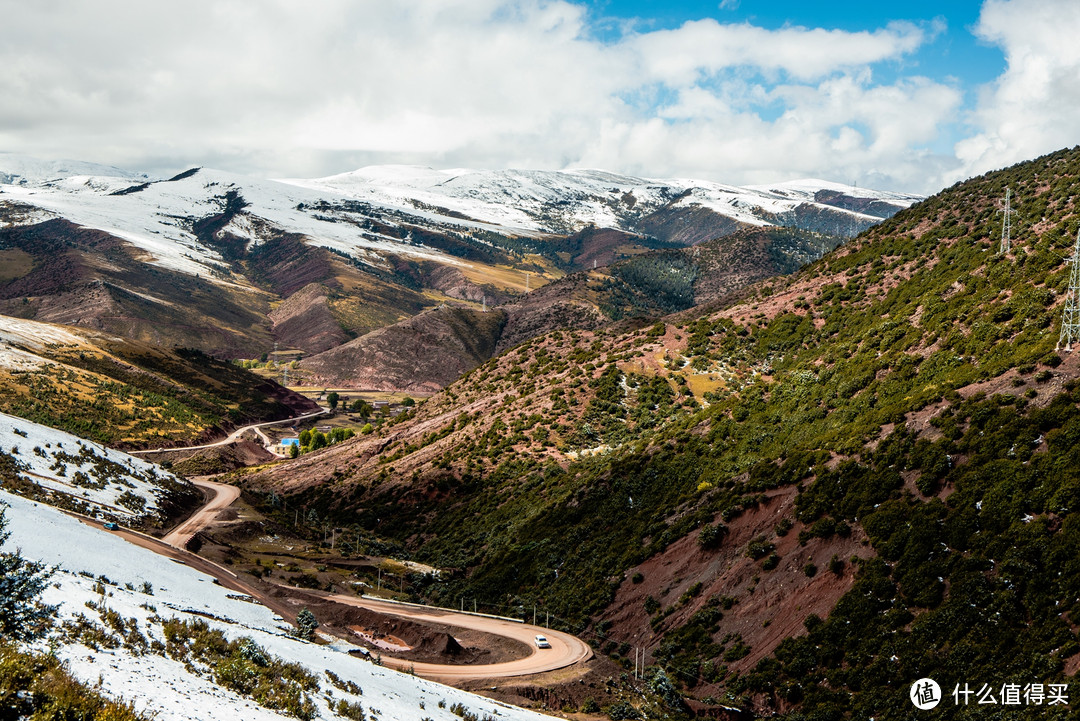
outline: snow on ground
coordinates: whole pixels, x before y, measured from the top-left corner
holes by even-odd
[[[86,340],[75,332],[58,325],[4,316],[0,316],[0,342],[36,350],[43,350],[49,345],[84,347],[90,346]]]
[[[61,567],[43,600],[59,606],[60,619],[73,619],[79,614],[96,621],[97,613],[86,604],[104,605],[127,619],[137,619],[140,631],[152,640],[164,641],[160,619],[203,620],[232,640],[248,637],[272,655],[301,664],[319,677],[321,690],[312,696],[323,719],[339,718],[330,708],[325,696],[363,704],[369,718],[410,721],[427,717],[435,721],[460,721],[449,708],[459,703],[482,718],[489,716],[502,721],[542,721],[545,716],[385,668],[347,654],[351,647],[340,642],[330,646],[311,644],[288,635],[288,624],[267,609],[214,583],[212,578],[69,517],[56,509],[0,491],[0,501],[9,505],[6,515],[11,536],[5,550],[20,547],[23,557]],[[94,650],[78,643],[69,643],[56,650],[77,678],[94,685],[100,680],[102,692],[134,703],[138,710],[152,713],[157,721],[218,721],[222,719],[280,720],[284,717],[210,681],[209,674],[194,673],[181,663],[152,652],[138,655],[124,648]],[[337,689],[325,674],[327,670],[363,689],[359,696]],[[101,595],[94,587],[103,575],[109,582]]]
[[[882,200],[901,207],[907,207],[923,199],[923,196],[896,192],[875,190],[818,179],[811,178],[795,180],[772,184],[746,186],[744,189],[774,194],[782,197],[813,201],[816,192],[823,190],[838,192],[851,197]]]
[[[70,434],[0,412],[0,453],[14,461],[20,473],[43,488],[60,493],[87,504],[87,513],[129,521],[156,513],[160,496],[167,492],[168,487],[187,483],[156,465]]]
[[[82,337],[60,326],[4,316],[0,316],[0,368],[17,371],[29,371],[56,364],[36,354],[35,351],[43,351],[49,345],[65,346],[81,348],[88,345]]]

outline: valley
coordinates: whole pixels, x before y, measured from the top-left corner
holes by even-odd
[[[311,654],[339,654],[330,682],[384,666],[482,693],[495,700],[574,718],[895,716],[907,711],[909,676],[1068,679],[1080,665],[1073,620],[1076,574],[1046,572],[1072,566],[1080,360],[1059,343],[1075,244],[1080,151],[1065,150],[957,184],[923,201],[804,183],[765,188],[671,187],[591,172],[456,175],[396,168],[262,188],[203,186],[221,194],[216,211],[185,227],[201,248],[184,261],[205,264],[180,285],[153,277],[165,255],[147,263],[121,235],[76,224],[89,192],[154,197],[221,176],[203,170],[138,189],[111,181],[38,181],[16,186],[20,204],[78,187],[66,218],[19,220],[38,212],[7,202],[2,347],[5,489],[124,527],[112,533],[190,565],[276,615],[275,627],[302,634],[301,609],[317,624]],[[335,246],[311,229],[257,230],[303,193],[341,193],[288,210],[294,223],[351,223],[357,245]],[[878,217],[858,234],[824,233],[823,206]],[[719,216],[719,193],[731,194],[743,214],[749,193],[770,194],[772,226],[760,214]],[[116,304],[96,315],[64,294],[90,277]],[[1002,250],[998,205],[1006,187],[1017,194],[1015,240]],[[203,307],[196,322],[165,341],[170,316],[135,309]],[[644,233],[691,216],[703,223],[685,235]],[[89,472],[98,455],[142,480]],[[218,494],[200,512],[200,487]],[[141,486],[162,472],[164,492]],[[132,456],[162,463],[152,474]]]
[[[1074,668],[1076,649],[1064,615],[1039,611],[1068,590],[1039,591],[1015,573],[1047,568],[1070,541],[1064,500],[1077,481],[1070,434],[1076,411],[1076,357],[1056,349],[1075,229],[1071,190],[1078,181],[1076,151],[1064,151],[956,186],[889,220],[791,276],[750,286],[740,299],[713,310],[685,310],[651,325],[558,331],[521,343],[429,399],[406,420],[344,446],[244,477],[244,487],[315,507],[321,516],[400,545],[422,563],[468,569],[461,577],[415,584],[416,597],[445,603],[472,595],[496,608],[538,605],[630,670],[635,646],[699,702],[725,693],[730,702],[761,715],[788,708],[846,708],[856,715],[908,705],[906,686],[892,684],[888,658],[896,655],[904,679],[919,669],[1000,677],[999,650],[1011,648],[1016,669]],[[993,212],[1007,185],[1030,200],[1017,208],[1026,235],[1006,254],[998,252],[999,218]],[[995,626],[994,610],[976,599],[999,593],[1020,610],[1015,621]],[[1014,570],[997,569],[1006,543],[1027,559]],[[938,650],[932,661],[914,649],[921,644]],[[946,626],[948,643],[928,639]]]

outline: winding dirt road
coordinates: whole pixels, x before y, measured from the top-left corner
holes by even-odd
[[[167,544],[180,549],[186,548],[186,544],[193,536],[212,522],[218,513],[230,506],[240,496],[240,489],[235,486],[204,480],[192,480],[194,485],[212,494],[209,501],[184,522],[163,537],[162,541]]]
[[[415,621],[441,624],[503,636],[525,643],[533,652],[527,657],[503,663],[476,665],[458,665],[412,662],[383,655],[382,661],[387,666],[402,670],[411,670],[418,675],[443,682],[459,682],[532,675],[560,669],[591,658],[593,653],[588,644],[573,636],[559,631],[512,621],[432,607],[407,605],[367,598],[337,594],[325,596],[333,601]],[[128,529],[122,529],[114,532],[130,542],[181,562],[213,577],[224,586],[249,595],[287,620],[295,609],[243,580],[235,572],[183,549],[190,538],[211,523],[217,515],[240,496],[238,487],[200,479],[193,483],[214,494],[208,502],[187,520],[160,540]],[[538,649],[534,642],[537,634],[547,637],[552,648]]]
[[[176,451],[193,451],[226,445],[237,441],[243,434],[253,430],[269,444],[269,439],[261,432],[261,428],[287,424],[316,417],[330,412],[328,408],[323,408],[318,411],[291,418],[248,425],[237,429],[221,440],[206,444],[187,447],[146,449],[142,450],[125,451],[130,455]]]
[[[431,607],[417,608],[373,599],[342,595],[330,595],[326,597],[340,603],[364,608],[384,614],[407,618],[414,621],[435,623],[470,629],[511,638],[526,644],[533,652],[527,657],[503,663],[478,665],[454,665],[414,662],[391,658],[385,653],[382,658],[384,665],[399,669],[412,669],[417,675],[445,682],[479,680],[530,675],[559,669],[590,658],[593,654],[588,644],[569,634],[554,630],[500,619],[459,613],[454,611]],[[552,647],[547,649],[538,649],[534,641],[536,635],[544,635]]]

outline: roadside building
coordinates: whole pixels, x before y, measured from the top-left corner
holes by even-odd
[[[299,438],[293,437],[288,437],[286,438],[282,438],[274,448],[274,452],[280,455],[288,455],[292,446],[300,446]]]

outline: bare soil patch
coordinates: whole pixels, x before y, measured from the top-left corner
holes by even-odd
[[[283,603],[295,607],[297,612],[306,607],[316,616],[322,630],[368,648],[374,653],[411,661],[466,665],[501,663],[527,657],[532,650],[523,643],[498,635],[446,625],[414,621],[332,601],[318,593],[268,584],[266,592]],[[392,647],[409,649],[396,652]]]

